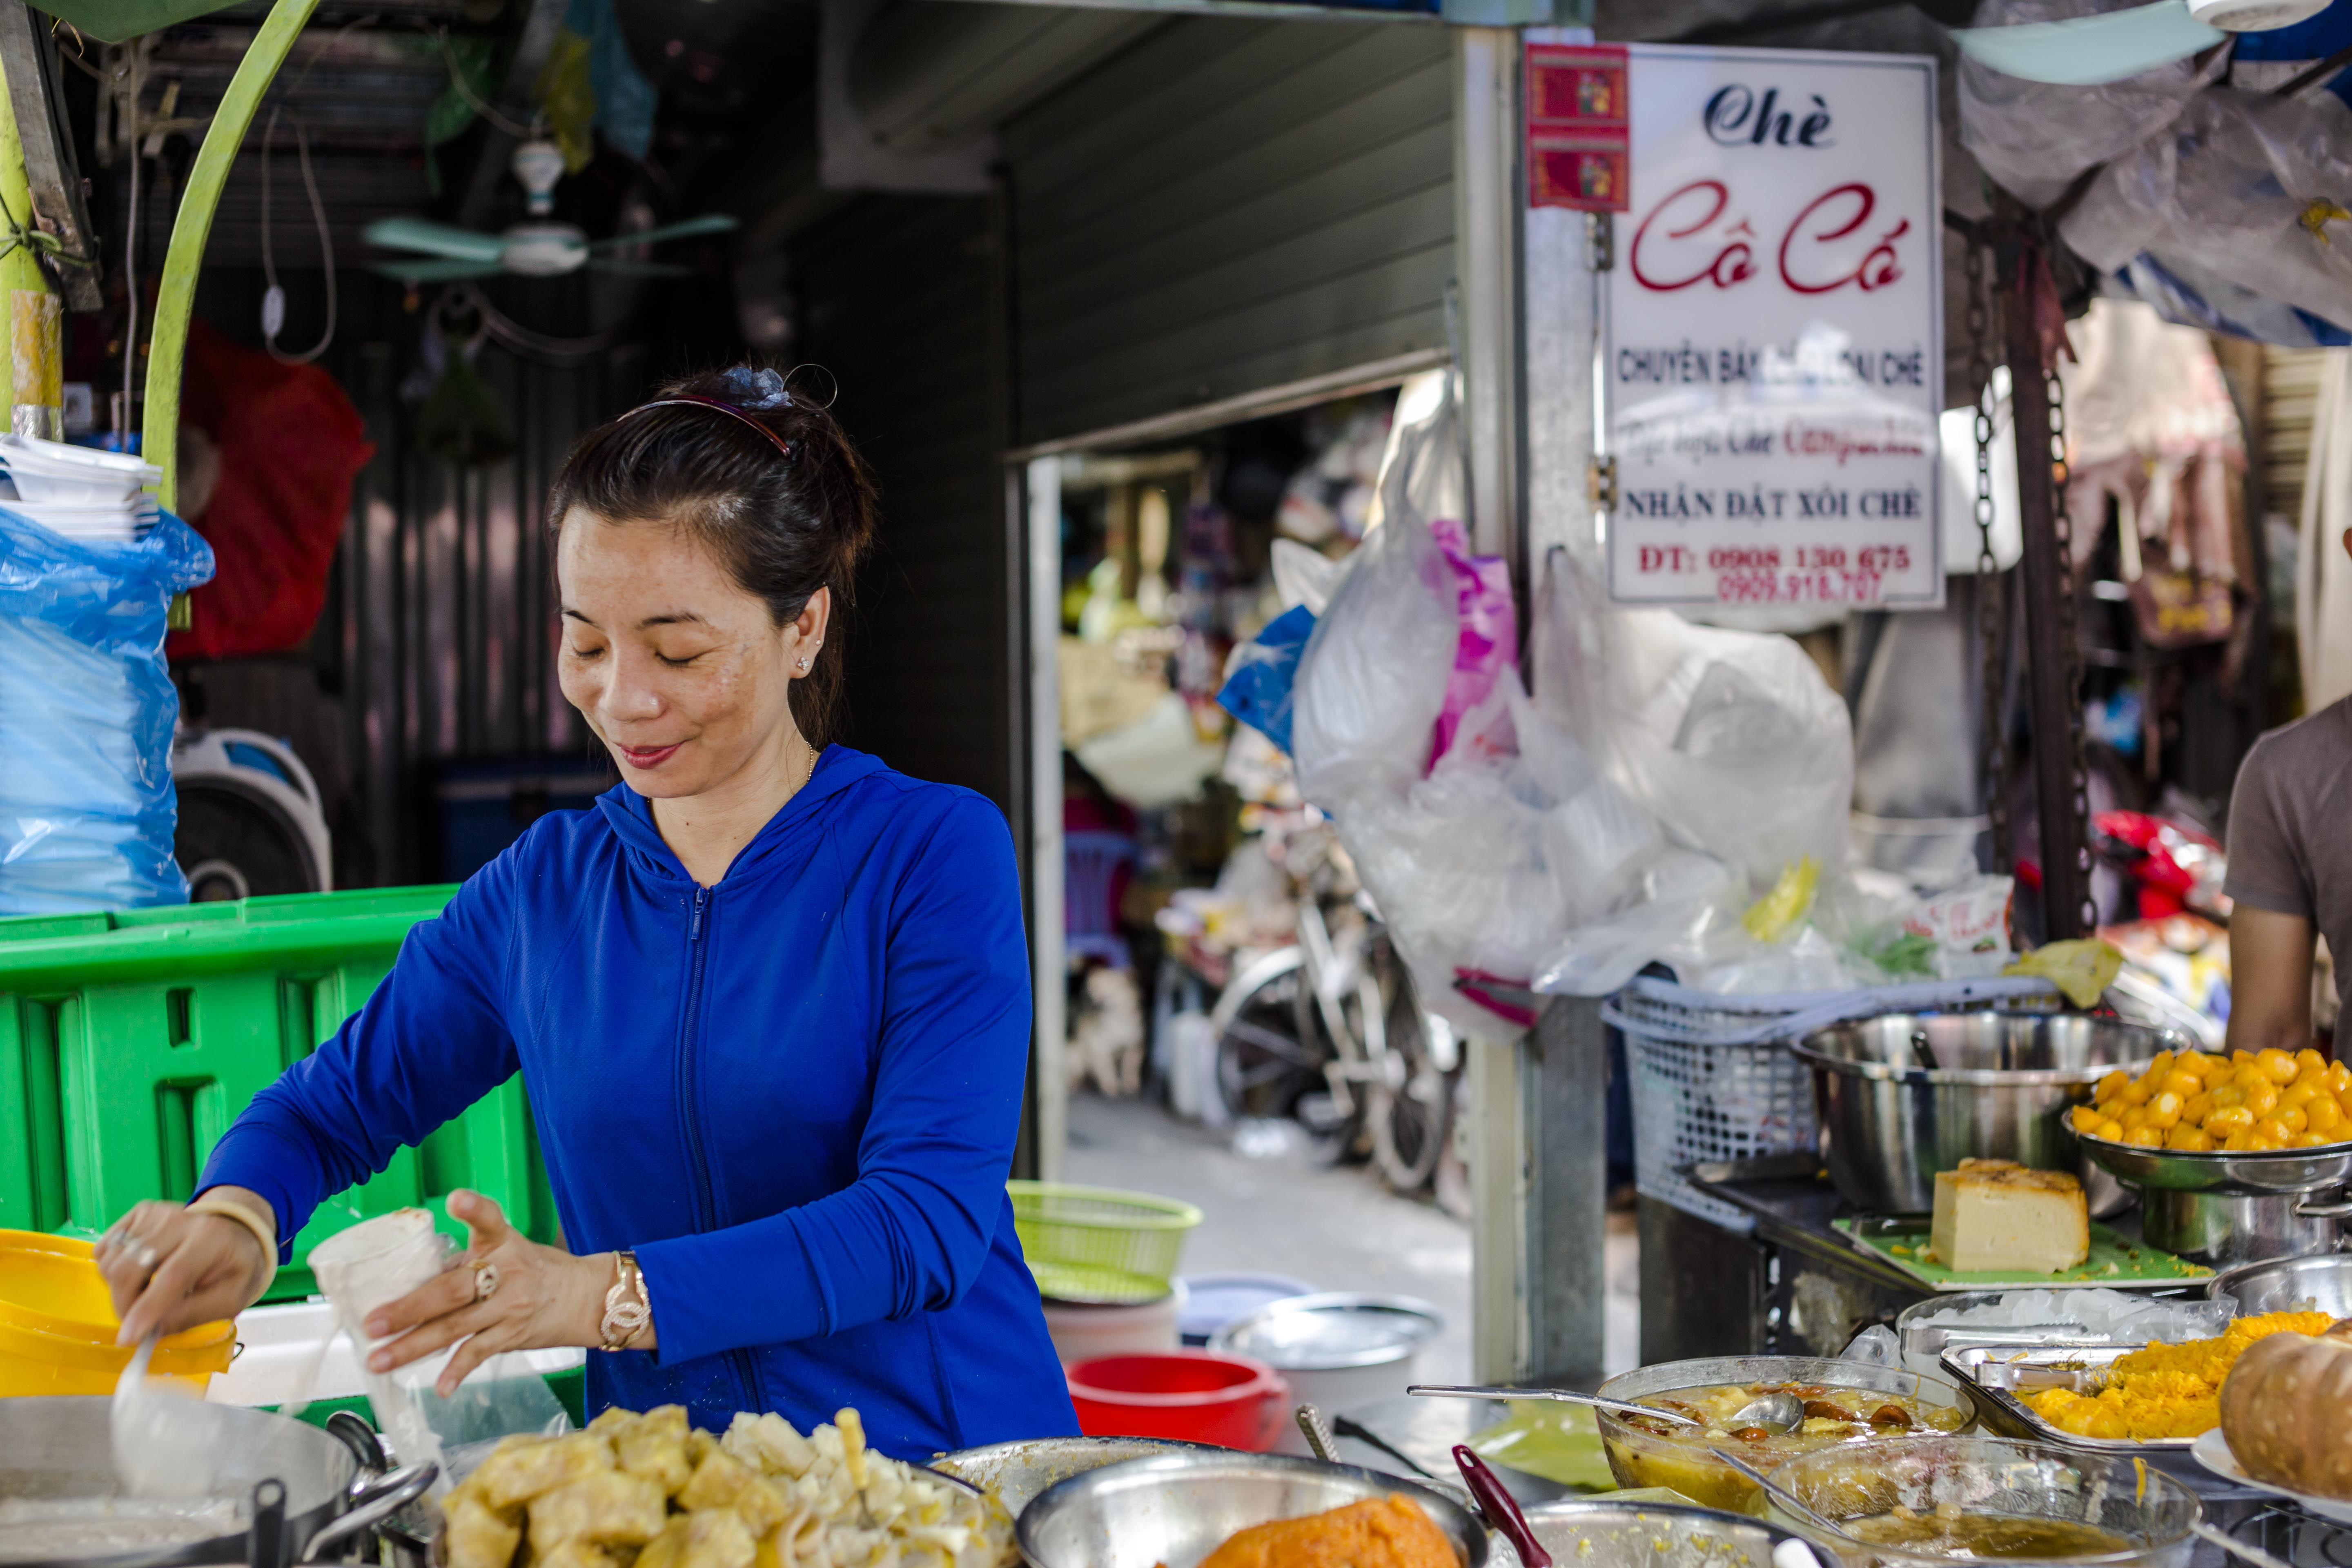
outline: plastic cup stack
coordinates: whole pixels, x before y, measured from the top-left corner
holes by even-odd
[[[131,456],[12,434],[0,436],[0,463],[14,491],[14,499],[0,498],[0,504],[66,538],[87,543],[123,542],[139,538],[158,521],[159,508],[144,488],[161,480],[161,469]]]
[[[364,1221],[321,1242],[309,1255],[310,1265],[340,1324],[359,1352],[362,1378],[380,1428],[388,1436],[402,1465],[441,1458],[441,1447],[408,1383],[427,1383],[446,1361],[446,1352],[391,1373],[374,1372],[366,1363],[376,1344],[362,1328],[367,1313],[428,1283],[445,1270],[455,1246],[435,1230],[431,1213],[421,1208],[405,1208]]]

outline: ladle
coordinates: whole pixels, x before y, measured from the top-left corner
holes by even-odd
[[[1495,1386],[1417,1384],[1407,1387],[1410,1395],[1435,1397],[1540,1400],[1584,1405],[1623,1415],[1643,1416],[1696,1427],[1705,1427],[1706,1422],[1667,1410],[1596,1395],[1563,1390]]]
[[[1797,1396],[1785,1391],[1772,1391],[1760,1395],[1740,1407],[1725,1424],[1727,1429],[1736,1431],[1746,1426],[1758,1426],[1778,1434],[1794,1430],[1805,1418],[1802,1403]]]

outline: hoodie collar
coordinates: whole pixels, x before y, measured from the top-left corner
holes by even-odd
[[[759,875],[780,848],[793,840],[823,803],[855,782],[883,769],[877,757],[836,744],[823,751],[808,781],[767,822],[732,861],[720,886]],[[623,782],[598,797],[595,804],[605,822],[646,868],[664,879],[685,882],[692,880],[663,837],[652,815],[651,802]]]

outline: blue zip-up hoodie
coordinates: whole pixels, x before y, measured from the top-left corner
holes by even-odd
[[[908,1459],[1002,1439],[1076,1434],[1074,1412],[1016,1237],[1004,1185],[1019,1123],[1031,1022],[1028,968],[1011,837],[995,808],[970,791],[914,781],[837,745],[710,889],[698,887],[663,840],[644,798],[617,786],[588,811],[550,813],[408,937],[388,978],[331,1038],[259,1095],[215,1149],[199,1186],[238,1184],[268,1197],[289,1238],[324,1197],[363,1179],[520,1068],[568,1246],[578,1254],[634,1247],[654,1307],[658,1350],[589,1356],[590,1407],[685,1404],[697,1426],[722,1430],[735,1410],[777,1411],[803,1429],[856,1405],[874,1447]]]

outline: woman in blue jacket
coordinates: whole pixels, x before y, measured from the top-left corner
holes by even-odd
[[[1003,1191],[1020,1117],[1031,1017],[1026,955],[1012,843],[997,811],[971,792],[912,780],[825,740],[842,675],[829,625],[873,530],[873,493],[860,461],[827,412],[791,396],[775,373],[738,370],[684,383],[582,439],[550,498],[562,616],[561,686],[617,763],[623,782],[587,812],[549,814],[408,937],[386,982],[331,1038],[257,1098],[214,1150],[192,1205],[140,1204],[100,1244],[127,1342],[235,1313],[256,1300],[320,1201],[367,1176],[520,1069],[569,1250],[531,1243],[477,1193],[449,1199],[473,1237],[461,1265],[370,1318],[383,1369],[458,1345],[439,1382],[445,1394],[490,1353],[537,1347],[591,1346],[591,1406],[685,1404],[697,1425],[722,1430],[735,1410],[777,1411],[803,1427],[856,1405],[876,1447],[905,1458],[1076,1427]]]

